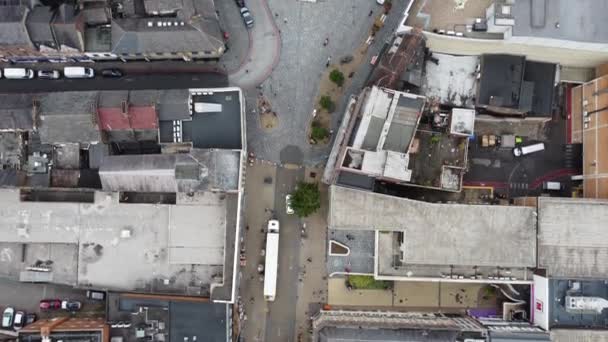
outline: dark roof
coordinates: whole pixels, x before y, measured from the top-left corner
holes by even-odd
[[[97,142],[101,140],[100,133],[94,121],[96,110],[98,94],[93,91],[84,91],[82,92],[60,92],[43,94],[38,97],[40,122],[39,130],[41,142],[49,144],[60,143],[84,143]]]
[[[111,50],[111,28],[104,26],[98,26],[94,27],[87,27],[85,31],[85,50],[88,52],[99,52],[106,53]]]
[[[216,32],[209,30],[210,25],[201,24],[201,20],[194,20],[199,25],[195,26],[175,18],[156,19],[146,18],[128,18],[112,20],[112,52],[117,54],[154,53],[193,52],[204,52],[217,54],[219,49],[225,46],[221,35],[217,36]]]
[[[191,117],[189,109],[189,93],[188,89],[171,89],[167,90],[161,90],[157,102],[157,107],[159,119],[164,121],[175,120],[187,120]]]
[[[0,129],[5,130],[29,130],[33,129],[33,103],[32,96],[28,94],[0,94]]]
[[[478,84],[477,105],[506,108],[533,116],[550,116],[553,104],[553,92],[557,65],[551,63],[527,61],[524,56],[501,54],[483,54],[481,58],[481,77]]]
[[[76,15],[76,9],[72,6],[63,3],[59,8],[57,14],[52,23],[53,32],[56,40],[59,46],[66,46],[81,51],[85,50],[83,39],[84,25],[84,19],[82,14]]]
[[[197,340],[214,341],[227,341],[229,338],[228,334],[230,321],[226,304],[181,302],[175,301],[170,302],[170,342],[183,342],[187,337],[191,341],[193,336],[197,336]]]
[[[201,148],[242,149],[242,140],[241,105],[238,91],[232,91],[230,92],[218,92],[206,95],[192,95],[192,103],[200,102],[217,104],[221,104],[222,108],[220,112],[194,113],[192,116],[192,121],[183,121],[183,131],[184,141],[191,141],[194,147]]]
[[[604,280],[561,279],[549,279],[549,290],[548,297],[550,301],[548,311],[550,328],[558,327],[565,328],[579,328],[606,329],[606,322],[608,322],[608,310],[604,310],[600,312],[576,312],[568,311],[565,306],[565,297],[569,295],[589,297],[599,297],[608,300],[608,287]],[[576,291],[572,289],[572,282],[578,282],[580,285],[580,289]]]
[[[35,45],[39,47],[43,45],[48,47],[55,48],[56,43],[50,28],[51,22],[54,16],[55,12],[50,6],[36,6],[29,13],[26,20],[26,25],[31,40]]]
[[[12,4],[5,6],[0,5],[0,45],[21,45],[32,46],[32,42],[30,41],[24,19],[28,11],[24,6]]]
[[[92,26],[97,25],[108,24],[110,21],[111,15],[108,8],[104,4],[101,6],[90,6],[82,10],[83,17],[85,23]]]
[[[526,61],[524,77],[525,83],[533,83],[533,92],[531,95],[531,114],[534,116],[550,116],[552,112],[554,95],[554,91],[555,77],[557,65],[552,63],[530,61]]]
[[[521,56],[501,54],[485,54],[481,56],[481,77],[478,85],[479,91],[477,98],[477,103],[483,105],[489,105],[499,107],[514,109],[519,109],[520,92],[523,79],[525,63],[525,57]]]

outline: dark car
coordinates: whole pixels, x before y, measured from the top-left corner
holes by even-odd
[[[28,313],[26,316],[25,325],[28,325],[36,321],[37,319],[37,317],[35,313]]]
[[[101,301],[105,300],[105,292],[96,290],[87,290],[86,293],[86,297],[89,299],[94,300]]]
[[[39,308],[44,311],[47,310],[53,310],[60,309],[61,307],[61,300],[57,299],[44,299],[40,301]]]
[[[61,304],[61,308],[67,311],[76,311],[80,310],[82,306],[81,302],[77,301],[68,300],[64,300]]]
[[[121,77],[123,76],[123,72],[119,69],[118,69],[112,68],[114,69],[103,69],[101,72],[101,73],[103,77],[111,77],[116,78]]]
[[[242,7],[240,10],[241,15],[245,24],[247,28],[252,28],[254,24],[254,20],[252,15],[251,14],[251,13],[247,7]]]
[[[245,7],[245,1],[243,0],[235,0],[236,4],[239,8]]]

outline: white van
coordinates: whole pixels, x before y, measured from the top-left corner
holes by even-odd
[[[544,143],[539,143],[530,145],[526,146],[520,147],[515,147],[513,150],[513,154],[517,157],[524,155],[525,155],[536,152],[543,151],[545,148]]]
[[[550,181],[545,181],[547,182],[543,182],[543,189],[545,190],[549,190],[558,191],[562,189],[562,185],[560,182]]]
[[[4,70],[4,74],[5,78],[10,79],[30,79],[34,78],[34,71],[30,69],[20,68],[5,68]]]
[[[94,71],[92,68],[84,67],[65,67],[64,70],[64,76],[67,78],[92,78],[95,76]]]

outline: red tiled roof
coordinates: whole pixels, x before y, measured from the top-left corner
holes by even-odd
[[[98,108],[99,127],[104,131],[136,129],[142,130],[147,129],[158,129],[158,117],[154,106],[129,106],[127,113],[123,113],[121,108]]]

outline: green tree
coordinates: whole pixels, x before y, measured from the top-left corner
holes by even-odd
[[[332,112],[335,110],[335,104],[329,95],[324,95],[322,96],[321,97],[319,103],[321,107],[331,113]]]
[[[292,196],[292,207],[295,213],[300,217],[306,217],[317,211],[320,207],[320,192],[316,183],[311,183],[299,182],[296,190]]]
[[[324,139],[329,136],[329,132],[326,128],[318,126],[314,126],[314,124],[311,131],[311,138],[312,138],[317,141],[323,140]]]
[[[336,69],[335,69],[330,72],[329,77],[331,81],[340,87],[343,85],[345,79],[343,73]]]

